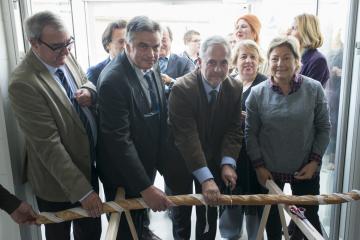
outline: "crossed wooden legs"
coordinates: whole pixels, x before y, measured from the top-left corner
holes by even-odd
[[[300,229],[306,237],[310,240],[324,240],[323,236],[315,229],[307,219],[302,220],[298,217],[290,212],[290,208],[291,206],[282,204],[278,204],[278,208],[282,226],[283,230],[284,237],[286,240],[290,239],[286,222],[284,214],[284,209],[294,222]],[[271,205],[265,205],[263,213],[258,232],[256,240],[260,240],[263,238],[264,231],[269,214]],[[269,194],[275,194],[284,195],[281,189],[277,186],[275,182],[271,180],[266,181],[266,186],[269,190]]]
[[[138,240],[138,238],[136,230],[130,214],[129,210],[122,210],[124,211],[113,213],[112,213],[110,218],[108,227],[105,239],[108,240],[116,240],[121,216],[122,212],[124,212],[133,238],[134,240]],[[124,199],[125,199],[125,193],[124,189],[119,187],[116,194],[115,200]]]

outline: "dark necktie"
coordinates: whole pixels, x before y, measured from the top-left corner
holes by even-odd
[[[217,92],[218,94],[217,90],[213,89],[214,90],[211,90],[209,94],[210,96],[209,104],[210,108],[213,108],[216,102],[217,96]]]
[[[165,70],[166,72],[168,62],[167,57],[160,57],[159,60],[159,65],[161,73],[165,73]]]
[[[153,73],[151,70],[145,73],[144,77],[148,84],[148,88],[150,96],[151,102],[151,111],[154,112],[159,112],[159,105],[156,92],[156,86],[154,80]]]
[[[74,96],[74,94],[70,86],[66,77],[61,69],[57,69],[55,73],[59,78],[61,83],[64,88],[66,93],[72,104],[74,108],[78,114],[86,130],[88,138],[90,144],[90,148],[92,161],[95,161],[95,146],[92,132],[90,123],[87,117],[78,103]]]

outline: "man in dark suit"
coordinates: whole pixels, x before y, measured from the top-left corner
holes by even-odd
[[[89,68],[86,73],[89,80],[96,86],[97,86],[98,79],[101,72],[105,67],[113,58],[124,50],[125,45],[126,21],[121,19],[110,23],[106,28],[103,33],[102,38],[102,44],[105,50],[109,55],[109,57],[96,65]]]
[[[187,194],[189,181],[188,176],[190,172],[195,178],[195,188],[197,193],[202,193],[207,204],[212,205],[217,205],[220,194],[219,185],[223,184],[235,187],[237,177],[235,169],[242,141],[241,118],[241,108],[242,86],[241,82],[227,77],[230,58],[230,46],[223,37],[213,36],[204,41],[200,51],[200,68],[178,79],[172,89],[169,100],[169,121],[174,140],[175,150],[168,157],[169,161],[165,162],[164,170],[166,182],[174,194]],[[196,207],[197,218],[196,229],[196,239],[216,239],[217,208],[209,207],[205,212],[205,206]],[[175,239],[190,239],[189,227],[182,225],[183,231],[173,235]],[[187,207],[181,207],[180,212],[185,212]],[[208,223],[209,229],[205,231]]]
[[[9,98],[20,127],[24,133],[26,144],[26,175],[35,193],[38,205],[40,211],[51,212],[63,210],[81,205],[94,218],[87,218],[59,223],[45,225],[46,240],[59,239],[70,239],[72,221],[75,239],[99,239],[101,234],[101,221],[99,217],[102,211],[102,203],[97,193],[98,187],[98,180],[95,168],[95,147],[97,132],[95,119],[92,113],[92,108],[95,104],[96,92],[95,86],[87,80],[85,75],[76,61],[69,52],[75,41],[69,34],[60,18],[52,13],[45,10],[28,18],[25,23],[26,34],[31,44],[31,48],[23,60],[12,73],[9,88]]]
[[[9,192],[0,184],[0,209],[2,209],[7,212],[16,223],[21,224],[34,224],[36,219],[37,214],[33,211],[32,206],[27,203],[20,200],[14,195]]]
[[[186,74],[195,69],[195,67],[191,60],[187,58],[176,55],[178,54],[171,53],[171,46],[173,39],[173,35],[171,29],[167,26],[162,29],[162,36],[160,52],[159,63],[160,70],[162,74],[162,78],[167,87],[166,86],[166,91],[170,91],[172,86],[176,80],[176,78],[180,77]]]
[[[147,205],[154,211],[163,211],[172,205],[164,193],[153,185],[156,169],[160,168],[160,160],[163,156],[163,148],[166,137],[166,99],[159,69],[154,67],[159,55],[161,34],[160,24],[144,16],[139,16],[132,19],[127,25],[126,42],[125,52],[121,53],[106,67],[101,75],[98,89],[99,93],[98,104],[99,102],[100,138],[98,143],[100,156],[98,165],[107,200],[114,200],[117,187],[124,187],[127,198],[141,196]],[[131,212],[138,235],[142,239],[159,239],[148,231],[144,231],[144,222],[145,210],[135,210]],[[122,215],[119,228],[118,239],[132,239],[126,220]]]

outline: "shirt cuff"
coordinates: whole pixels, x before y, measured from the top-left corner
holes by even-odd
[[[208,167],[203,167],[201,168],[200,168],[192,172],[192,173],[196,178],[201,185],[204,181],[205,181],[209,179],[213,179],[214,178],[211,172]]]
[[[229,165],[234,166],[232,167],[236,169],[236,163],[235,159],[231,158],[233,157],[224,156],[222,159],[221,164],[221,166],[225,165]]]
[[[322,156],[316,153],[312,152],[310,155],[309,160],[309,162],[314,161],[318,163],[320,166],[322,162]]]
[[[90,191],[79,200],[79,202],[81,202],[87,198],[93,191],[94,193],[94,190],[92,190]]]

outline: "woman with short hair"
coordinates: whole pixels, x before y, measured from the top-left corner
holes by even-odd
[[[290,183],[293,195],[318,195],[320,190],[320,170],[322,157],[329,142],[329,135],[330,127],[328,107],[323,88],[319,82],[298,73],[301,66],[300,61],[300,54],[298,41],[292,36],[275,38],[271,43],[267,55],[269,64],[270,78],[253,88],[246,102],[247,113],[245,129],[247,152],[255,169],[259,181],[264,187],[267,179],[272,179],[282,189],[285,183]],[[274,240],[281,239],[281,223],[276,206],[271,208],[266,228],[268,239]],[[306,209],[305,215],[312,225],[321,233],[320,223],[318,213],[319,206],[301,206]]]

